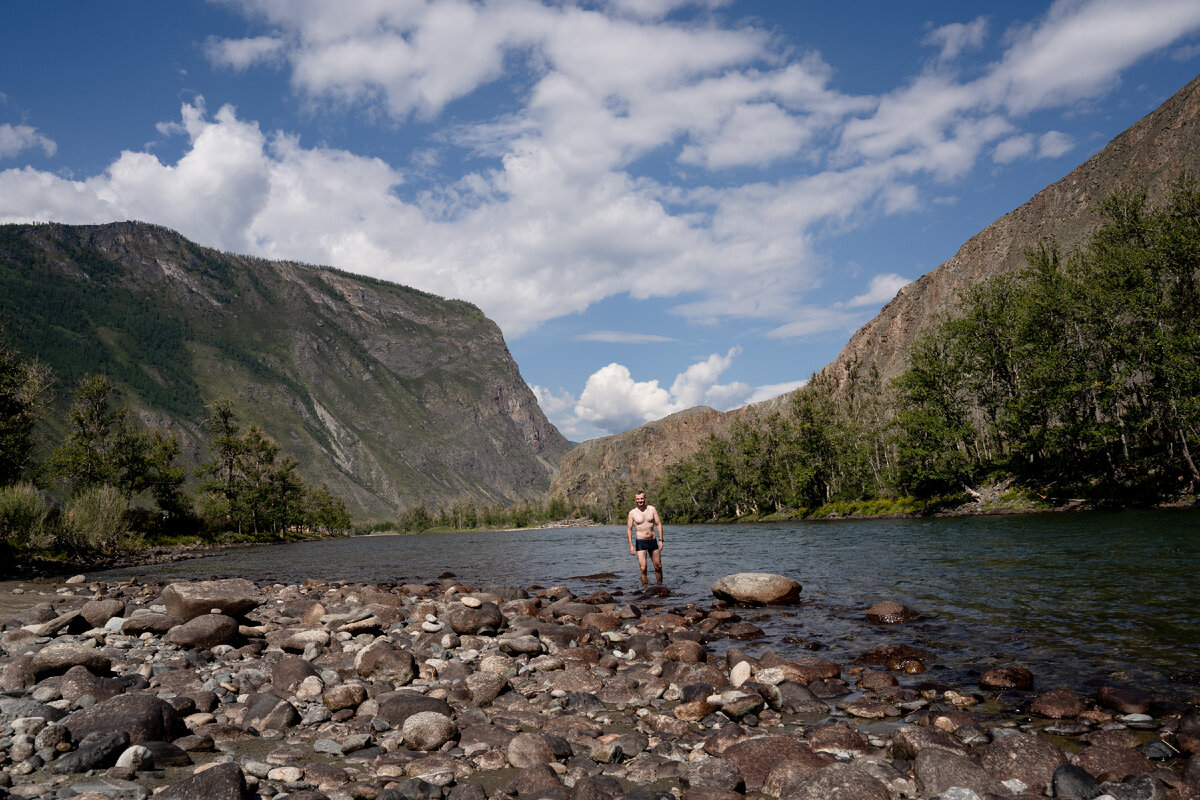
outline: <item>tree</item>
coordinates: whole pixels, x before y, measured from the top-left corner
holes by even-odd
[[[36,361],[26,360],[14,349],[8,347],[0,340],[0,487],[17,483],[28,470],[35,442],[34,433],[42,409],[44,396],[53,379],[50,369]]]
[[[211,460],[200,466],[201,490],[206,495],[205,512],[210,519],[221,519],[225,525],[236,525],[238,532],[244,530],[282,532],[289,528],[315,525],[332,529],[349,527],[350,519],[344,501],[332,495],[325,485],[316,490],[308,488],[297,472],[297,461],[286,453],[255,424],[242,433],[230,400],[220,399],[209,405],[210,415],[204,424],[210,433]]]
[[[99,486],[111,486],[123,493],[127,503],[142,492],[150,492],[163,511],[186,514],[188,504],[182,488],[186,470],[173,464],[180,451],[177,436],[135,427],[131,420],[128,407],[113,405],[114,386],[105,375],[91,375],[81,380],[74,393],[74,400],[68,413],[71,430],[66,439],[50,456],[49,465],[52,474],[71,485],[72,493]]]

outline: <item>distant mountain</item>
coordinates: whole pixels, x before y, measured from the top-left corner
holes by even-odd
[[[880,313],[855,333],[837,358],[821,371],[844,385],[856,365],[864,370],[875,366],[885,381],[905,371],[909,349],[923,330],[956,307],[961,289],[996,274],[1014,271],[1026,264],[1025,253],[1043,240],[1054,239],[1065,254],[1085,243],[1100,226],[1100,205],[1116,191],[1146,189],[1151,199],[1162,197],[1182,172],[1200,181],[1200,81],[1198,77],[1149,115],[1119,135],[1072,172],[970,239],[953,258],[903,289]],[[602,495],[615,485],[651,484],[651,488],[668,464],[693,454],[706,434],[726,432],[736,419],[750,419],[772,409],[785,407],[785,398],[777,398],[762,408],[739,409],[722,415],[710,409],[676,415],[618,435],[587,442],[566,457],[550,491],[573,500]],[[652,461],[647,457],[632,458],[642,447],[657,448],[661,454]]]
[[[337,270],[227,254],[201,247],[164,228],[130,222],[94,226],[0,225],[0,315],[10,340],[23,352],[49,364],[59,376],[58,393],[62,398],[85,373],[105,372],[117,382],[122,398],[144,422],[180,433],[186,457],[194,464],[208,457],[202,423],[206,404],[220,395],[231,398],[243,425],[258,424],[299,462],[302,476],[343,496],[359,519],[385,519],[418,501],[435,508],[459,499],[504,502],[541,496],[570,445],[546,419],[512,359],[498,327],[475,306]],[[50,424],[61,433],[61,417]]]
[[[666,467],[695,453],[700,443],[709,435],[726,436],[734,423],[740,420],[751,424],[771,413],[787,409],[791,395],[782,396],[724,413],[705,407],[695,407],[646,424],[630,431],[583,442],[564,456],[549,491],[549,495],[610,511],[632,503],[632,492],[643,487],[652,487]]]

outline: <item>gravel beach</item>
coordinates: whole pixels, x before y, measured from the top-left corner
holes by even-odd
[[[905,644],[905,607],[883,602],[867,613],[895,631],[894,644],[865,651],[851,663],[779,656],[762,637],[727,586],[709,604],[680,603],[663,586],[616,598],[601,590],[578,597],[569,587],[470,586],[446,575],[400,585],[313,581],[290,585],[234,579],[170,583],[68,581],[9,588],[4,598],[0,664],[0,798],[181,798],[247,800],[420,800],[674,798],[724,800],[747,795],[801,800],[1037,797],[1200,798],[1200,720],[1195,697],[1157,697],[1135,686],[1109,685],[1090,691],[1044,685],[1018,664],[985,672],[976,686],[944,686],[922,679],[938,655]]]

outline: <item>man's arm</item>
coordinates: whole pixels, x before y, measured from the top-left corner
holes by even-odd
[[[627,516],[627,538],[631,554],[634,552],[634,548],[632,536],[633,524],[633,514],[631,510]]]
[[[664,545],[663,523],[662,525],[661,517],[655,507],[654,512],[654,522],[656,523],[657,527],[659,543],[660,548]]]

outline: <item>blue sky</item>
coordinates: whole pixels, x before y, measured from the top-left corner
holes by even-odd
[[[476,303],[501,326],[515,359],[551,420],[575,441],[617,432],[698,404],[727,409],[795,387],[835,357],[848,338],[903,286],[949,258],[966,239],[1073,168],[1200,73],[1200,4],[1194,0],[862,3],[612,0],[608,2],[401,0],[350,3],[291,0],[6,3],[0,17],[0,222],[142,220],[169,226],[201,244],[241,253],[336,266]]]

